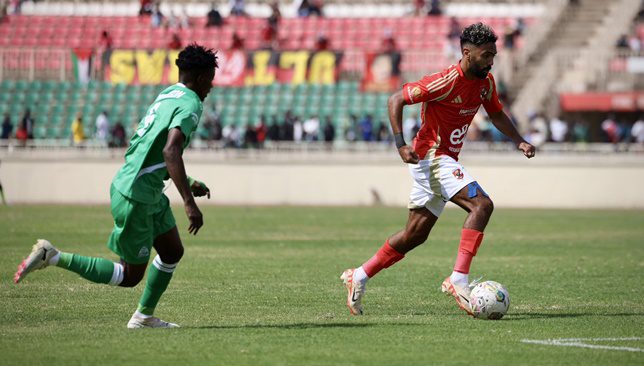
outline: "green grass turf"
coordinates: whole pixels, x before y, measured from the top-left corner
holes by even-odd
[[[350,317],[345,306],[345,293],[338,278],[343,269],[360,264],[374,253],[388,235],[402,227],[406,220],[405,208],[203,207],[206,225],[197,237],[188,237],[182,207],[174,209],[187,252],[156,312],[161,318],[182,324],[182,329],[130,331],[124,328],[143,288],[143,283],[131,290],[91,284],[72,273],[56,268],[35,272],[19,285],[11,283],[15,268],[37,237],[47,238],[64,250],[115,259],[104,245],[112,226],[108,207],[48,206],[0,207],[0,279],[0,365],[95,365],[99,364],[146,365],[172,364],[185,365],[466,365],[477,364],[502,365],[644,365],[644,352],[636,352],[526,344],[521,339],[644,337],[644,211],[576,211],[496,209],[472,273],[506,284],[513,301],[508,315],[498,322],[469,319],[451,299],[438,292],[442,279],[451,272],[464,213],[459,210],[446,210],[427,242],[395,266],[370,281],[365,299],[365,317]],[[644,340],[594,342],[590,344],[644,349]]]

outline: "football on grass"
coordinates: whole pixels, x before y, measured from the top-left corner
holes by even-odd
[[[470,302],[471,310],[475,318],[495,320],[500,319],[507,313],[510,305],[510,297],[506,288],[498,282],[492,281],[486,281],[476,285],[472,290],[470,296]]]

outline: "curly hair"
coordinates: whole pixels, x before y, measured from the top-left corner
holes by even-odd
[[[216,54],[217,52],[194,43],[192,43],[180,52],[176,61],[175,62],[178,67],[181,71],[200,70],[214,69],[218,67],[218,58]]]
[[[470,43],[476,46],[480,46],[487,43],[493,43],[497,41],[498,37],[490,27],[480,22],[478,23],[472,24],[465,28],[464,28],[460,37],[460,41],[461,49],[466,43]]]

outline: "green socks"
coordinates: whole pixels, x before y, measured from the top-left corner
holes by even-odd
[[[58,261],[56,266],[69,270],[78,274],[82,277],[90,281],[97,283],[109,284],[115,286],[121,283],[123,279],[123,266],[119,263],[115,263],[106,259],[101,258],[87,257],[70,253],[60,252]]]
[[[170,264],[163,263],[158,255],[154,258],[153,262],[148,271],[148,275],[146,285],[143,293],[141,297],[137,311],[145,315],[152,315],[156,306],[161,296],[167,288],[177,264],[178,263]]]

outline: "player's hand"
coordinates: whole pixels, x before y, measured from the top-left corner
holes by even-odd
[[[191,200],[184,205],[185,207],[186,214],[188,218],[190,224],[188,230],[190,234],[196,235],[199,230],[203,225],[203,217],[201,212],[194,201],[195,200]]]
[[[518,149],[522,151],[527,158],[531,158],[535,156],[535,147],[527,142],[523,141],[524,142],[520,142],[517,146]]]
[[[419,162],[419,158],[415,151],[414,152],[413,148],[407,145],[406,145],[399,147],[398,151],[402,159],[405,163],[416,164]]]
[[[208,187],[202,182],[195,180],[190,188],[194,196],[197,197],[207,196],[208,199],[210,199],[210,191]]]

